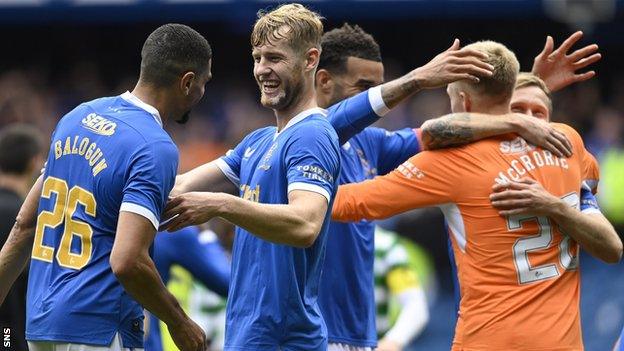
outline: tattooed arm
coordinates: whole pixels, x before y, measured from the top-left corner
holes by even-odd
[[[570,143],[564,135],[555,129],[546,122],[536,118],[520,114],[492,115],[473,113],[455,113],[427,121],[421,126],[422,134],[421,140],[424,149],[436,149],[461,145],[476,141],[493,136],[516,132],[528,142],[548,150],[559,156],[570,156],[572,148]]]
[[[413,70],[401,77],[381,85],[381,93],[384,103],[388,108],[392,108],[409,96],[423,89],[430,89],[442,87],[448,84],[459,80],[467,79],[477,83],[480,76],[492,76],[493,66],[484,61],[488,58],[484,53],[468,48],[460,49],[460,41],[456,39],[450,48],[436,56],[426,64]]]

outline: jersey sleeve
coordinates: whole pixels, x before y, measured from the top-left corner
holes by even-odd
[[[296,190],[302,190],[314,192],[323,195],[329,203],[336,191],[337,179],[340,169],[340,160],[337,137],[335,133],[327,127],[310,124],[306,128],[302,128],[288,140],[288,144],[285,149],[285,165],[288,184],[288,192]]]
[[[328,108],[328,117],[339,138],[339,145],[343,144],[370,125],[376,122],[379,118],[387,113],[389,109],[385,104],[382,97],[380,87],[375,87],[337,103]]]
[[[592,191],[584,186],[581,188],[580,197],[580,208],[581,212],[588,214],[595,213],[601,213],[601,211],[597,201]]]
[[[589,189],[595,195],[600,176],[598,163],[594,156],[587,150],[581,137],[575,129],[567,125],[559,123],[553,123],[555,127],[563,131],[573,144],[574,148],[574,153],[573,157],[579,157],[579,160],[581,167],[582,187]]]
[[[340,221],[358,221],[364,219],[383,219],[412,209],[439,205],[450,202],[454,202],[460,178],[457,172],[457,164],[461,162],[451,149],[439,150],[422,152],[412,157],[390,173],[363,182],[344,185],[340,186],[333,206],[332,219]]]
[[[164,141],[158,141],[144,145],[133,154],[129,163],[127,179],[123,191],[123,198],[120,210],[138,214],[148,219],[158,229],[160,217],[174,183],[178,164],[178,150],[172,142]]]
[[[231,182],[238,187],[240,183],[240,172],[241,162],[244,156],[245,152],[251,152],[247,151],[248,143],[251,135],[247,135],[234,149],[231,149],[223,156],[215,161],[216,165]]]
[[[390,131],[379,128],[366,128],[367,133],[370,133],[373,152],[377,153],[377,164],[378,174],[382,175],[386,174],[399,166],[409,158],[419,152],[421,149],[418,135],[416,130],[409,128],[394,131]]]

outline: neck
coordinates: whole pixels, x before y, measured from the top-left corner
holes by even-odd
[[[510,106],[508,101],[500,104],[488,104],[474,105],[470,112],[479,113],[498,115],[506,114],[510,113]]]
[[[275,116],[276,116],[278,132],[282,130],[287,124],[290,120],[301,112],[309,109],[318,107],[315,94],[315,90],[313,86],[309,84],[309,87],[296,96],[290,106],[280,110],[274,110]]]
[[[29,177],[21,175],[6,174],[2,174],[0,177],[0,188],[9,189],[19,194],[22,198],[26,197],[30,189],[31,180]]]
[[[168,121],[173,112],[170,107],[171,105],[169,95],[164,88],[159,88],[155,87],[150,84],[146,84],[139,80],[139,81],[131,93],[141,100],[157,109],[160,115],[163,125]]]

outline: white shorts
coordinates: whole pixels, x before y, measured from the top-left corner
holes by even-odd
[[[139,348],[123,348],[120,336],[118,332],[109,346],[89,345],[84,344],[64,343],[37,341],[28,341],[29,351],[134,351],[142,351],[145,349]]]
[[[373,351],[373,348],[369,347],[362,347],[354,346],[343,343],[329,343],[328,346],[328,351]]]

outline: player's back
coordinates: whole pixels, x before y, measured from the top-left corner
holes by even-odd
[[[157,227],[160,216],[159,208],[167,197],[156,198],[161,192],[153,189],[172,188],[177,164],[177,150],[167,133],[163,130],[158,112],[129,93],[120,96],[97,99],[80,105],[61,119],[53,134],[45,171],[32,256],[28,294],[27,339],[32,340],[108,345],[117,331],[121,335],[124,347],[143,347],[143,315],[141,306],[127,295],[110,268],[109,259],[114,240],[120,209],[137,213],[147,218]]]
[[[574,145],[574,155],[569,158],[559,158],[544,150],[532,147],[519,137],[508,136],[486,140],[445,153],[452,156],[443,160],[454,163],[448,181],[456,184],[452,201],[440,206],[444,213],[451,233],[460,284],[461,298],[454,348],[459,350],[582,350],[579,308],[578,244],[562,233],[552,220],[534,215],[519,215],[503,218],[491,205],[489,198],[493,184],[528,177],[538,180],[547,191],[563,199],[572,206],[579,208],[579,194],[584,175],[584,160],[587,154],[577,133],[567,126],[559,125],[559,129],[565,132]]]

